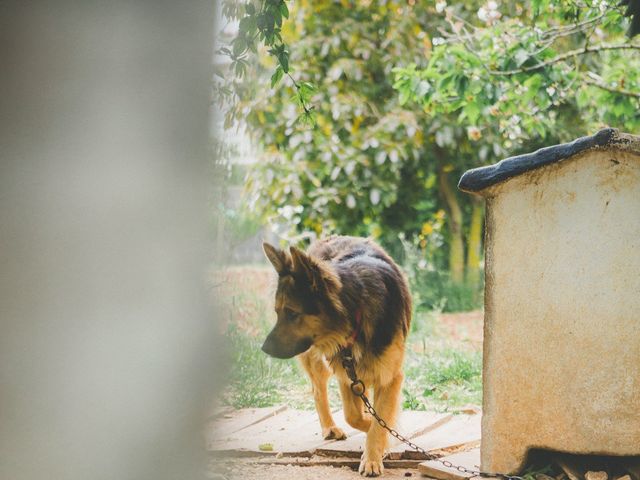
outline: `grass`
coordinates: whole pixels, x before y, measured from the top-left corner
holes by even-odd
[[[482,360],[479,352],[460,350],[446,344],[435,345],[424,353],[409,352],[406,358],[404,367],[405,381],[403,390],[404,396],[404,409],[446,411],[467,405],[481,405],[482,383],[481,376]]]
[[[310,385],[301,367],[295,359],[285,360],[275,359],[268,356],[261,351],[260,346],[265,335],[258,338],[254,337],[233,327],[226,335],[233,352],[232,365],[229,377],[230,381],[224,395],[224,402],[236,408],[265,407],[281,404],[286,404],[294,408],[313,409],[313,399],[310,393]]]
[[[309,382],[302,368],[295,359],[281,360],[269,357],[260,350],[261,343],[273,324],[272,289],[259,271],[249,268],[246,272],[236,269],[227,280],[221,296],[223,300],[223,314],[227,319],[225,334],[232,358],[228,387],[223,396],[223,402],[236,408],[263,407],[286,404],[293,408],[314,409]],[[404,365],[405,380],[403,391],[403,408],[416,410],[447,411],[463,406],[481,404],[481,353],[467,344],[446,336],[438,328],[437,312],[418,312],[414,317]],[[339,408],[341,404],[336,379],[331,379],[329,386],[329,396],[332,407]]]

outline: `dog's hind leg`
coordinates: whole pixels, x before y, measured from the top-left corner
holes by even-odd
[[[345,419],[349,425],[366,433],[369,429],[371,424],[371,416],[366,412],[365,414],[364,405],[361,399],[353,394],[349,385],[351,384],[341,381],[339,383],[344,412]]]
[[[341,429],[336,426],[330,411],[327,389],[327,384],[329,379],[333,373],[322,355],[309,351],[299,356],[300,361],[311,380],[314,399],[315,404],[321,426],[324,439],[331,439],[342,440],[346,438],[345,434]]]
[[[373,422],[367,434],[365,448],[358,471],[363,475],[368,476],[377,476],[383,474],[383,463],[382,461],[388,441],[388,433],[377,422]],[[395,427],[400,405],[401,389],[403,378],[403,374],[399,371],[391,380],[388,384],[374,387],[374,407],[379,416],[385,420],[389,427]]]

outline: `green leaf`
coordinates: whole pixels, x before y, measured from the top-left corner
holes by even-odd
[[[247,14],[248,15],[253,15],[255,12],[255,6],[251,3],[249,3],[245,5],[245,11]]]
[[[457,92],[460,97],[464,97],[469,81],[469,80],[466,76],[461,74],[456,76],[456,88]]]
[[[518,49],[515,54],[514,57],[516,66],[519,67],[523,65],[530,57],[529,53],[526,50],[522,49]]]
[[[280,12],[283,17],[287,19],[289,18],[289,10],[284,0],[282,0],[279,6]]]
[[[279,65],[276,69],[274,73],[271,78],[271,88],[274,88],[277,84],[282,78],[284,74],[284,72],[281,66]]]
[[[262,29],[267,33],[267,37],[272,34],[276,21],[272,9],[267,9],[262,15],[262,22],[263,26]]]
[[[400,91],[399,101],[400,105],[404,106],[409,100],[410,98],[410,92],[408,89],[404,89]]]
[[[431,86],[429,82],[425,80],[421,80],[418,84],[415,93],[418,98],[426,96],[431,90]]]
[[[232,47],[234,56],[239,57],[245,52],[247,47],[245,38],[241,36],[239,36],[233,40],[233,45]]]
[[[480,115],[480,108],[477,103],[468,103],[464,109],[465,112],[470,124],[475,125]]]
[[[285,74],[289,72],[289,59],[287,51],[283,51],[279,56],[278,58],[280,62],[280,64]]]
[[[235,63],[235,67],[234,69],[237,77],[243,77],[246,71],[246,67],[247,65],[245,61],[241,59],[238,59]]]
[[[239,23],[239,31],[246,35],[254,35],[257,28],[257,20],[255,16],[248,16],[241,19]]]

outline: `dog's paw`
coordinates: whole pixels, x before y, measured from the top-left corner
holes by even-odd
[[[323,429],[322,433],[325,440],[332,440],[330,439],[339,440],[345,440],[347,437],[343,430],[342,430],[336,426],[331,426],[331,427]]]
[[[368,477],[374,477],[382,475],[384,468],[382,460],[371,460],[363,458],[360,463],[359,469],[358,470],[361,475]]]

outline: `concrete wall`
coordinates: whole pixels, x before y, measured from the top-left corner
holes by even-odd
[[[640,156],[616,150],[590,152],[520,175],[482,192],[487,198],[486,278],[484,366],[484,413],[482,431],[482,469],[486,471],[513,472],[520,468],[529,447],[588,454],[640,455]]]

